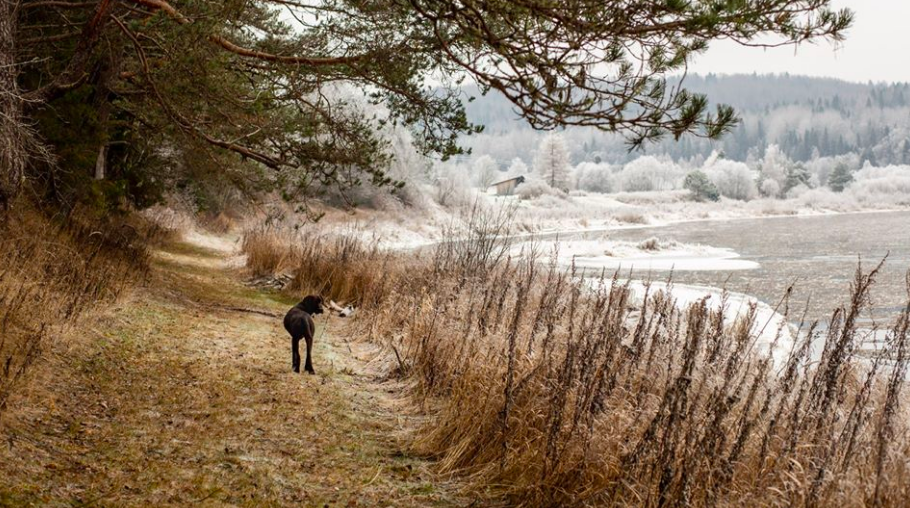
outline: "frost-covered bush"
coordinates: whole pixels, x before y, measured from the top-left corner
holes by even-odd
[[[642,241],[638,245],[639,250],[654,251],[660,250],[660,240],[656,237],[650,237]]]
[[[490,155],[481,155],[473,160],[471,167],[472,179],[476,187],[484,190],[497,181],[500,174],[496,161]]]
[[[625,165],[618,176],[622,190],[628,192],[656,191],[671,190],[679,188],[685,172],[679,165],[669,160],[662,160],[652,156],[643,156]]]
[[[799,195],[796,199],[799,204],[809,208],[842,211],[850,211],[859,209],[861,207],[853,195],[846,193],[838,193],[826,188],[811,189]]]
[[[473,193],[469,183],[469,172],[463,166],[449,163],[441,163],[434,166],[432,180],[433,198],[439,205],[448,207],[453,206],[458,206],[466,203],[471,200]]]
[[[861,203],[872,205],[903,205],[910,204],[910,166],[889,166],[884,168],[866,167],[854,173],[854,181],[846,190]]]
[[[534,200],[534,206],[541,208],[547,208],[559,210],[564,210],[566,206],[566,200],[565,202],[566,195],[557,189],[555,193],[542,195]]]
[[[640,242],[637,246],[638,249],[646,251],[657,251],[667,249],[671,249],[679,246],[679,243],[674,240],[662,240],[657,237],[650,237]]]
[[[632,209],[621,209],[613,213],[613,218],[620,223],[633,224],[648,224],[649,222],[648,218],[640,212]]]
[[[799,197],[811,190],[809,186],[802,183],[800,183],[786,191],[786,199],[794,199]]]
[[[758,192],[753,173],[746,164],[730,160],[718,159],[709,167],[705,167],[705,173],[717,188],[720,195],[732,199],[747,201],[755,198]]]
[[[546,181],[536,178],[528,178],[525,182],[518,185],[515,190],[515,194],[521,199],[526,200],[538,198],[542,196],[551,196],[563,198],[567,196],[565,192],[551,187]]]
[[[606,163],[582,162],[575,167],[574,175],[576,188],[580,190],[601,193],[609,193],[614,191],[614,182],[613,167]]]
[[[776,180],[768,178],[770,179],[763,180],[760,185],[760,191],[762,196],[768,197],[775,198],[779,197],[781,190],[781,186]]]

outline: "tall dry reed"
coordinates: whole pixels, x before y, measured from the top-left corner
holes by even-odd
[[[388,291],[395,285],[401,265],[391,266],[394,256],[378,249],[375,243],[368,244],[360,240],[358,232],[350,230],[326,232],[315,226],[286,230],[271,226],[260,226],[246,230],[241,249],[247,258],[246,265],[254,276],[264,276],[281,273],[290,275],[291,279],[285,290],[296,295],[319,294],[336,302],[371,308],[383,301]]]
[[[629,284],[610,273],[585,278],[572,267],[537,263],[535,252],[510,257],[507,226],[486,210],[474,210],[461,227],[425,256],[339,257],[338,247],[314,248],[297,267],[296,278],[326,284],[326,264],[336,267],[342,277],[372,269],[392,274],[359,323],[362,336],[390,345],[402,373],[417,383],[415,396],[431,416],[415,437],[414,451],[437,458],[441,471],[462,474],[476,490],[526,506],[611,505],[650,506],[910,506],[910,439],[903,387],[907,375],[910,302],[872,353],[862,348],[869,333],[858,328],[858,317],[869,308],[869,290],[879,272],[858,270],[843,307],[835,310],[827,326],[809,323],[791,346],[782,341],[788,330],[772,330],[765,348],[758,347],[756,330],[763,328],[754,304],[730,324],[725,307],[710,307],[706,299],[685,307],[677,304],[671,291],[650,289],[643,301],[633,302]],[[770,347],[785,348],[782,361],[760,352]]]

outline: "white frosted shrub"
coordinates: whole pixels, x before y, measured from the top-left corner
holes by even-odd
[[[716,161],[709,167],[705,167],[705,173],[714,184],[722,196],[732,199],[746,201],[753,199],[757,196],[758,192],[753,173],[745,163],[722,159]]]
[[[779,196],[781,191],[780,184],[776,180],[772,179],[766,179],[761,183],[760,187],[761,195],[763,196],[775,198]]]
[[[858,209],[859,205],[854,196],[844,193],[836,193],[827,188],[811,189],[803,193],[797,198],[797,202],[806,207],[818,209],[842,211],[850,211]]]
[[[795,199],[799,197],[811,189],[805,184],[799,184],[789,190],[786,194],[787,199]]]
[[[566,194],[558,189],[552,187],[541,179],[533,178],[534,179],[529,179],[516,187],[515,193],[519,196],[520,199],[526,200],[538,198],[543,196],[566,197]]]
[[[910,204],[910,166],[890,166],[882,168],[865,167],[854,174],[854,181],[847,187],[846,192],[853,196],[856,200],[867,205],[894,206]]]
[[[583,162],[576,166],[574,175],[576,188],[583,191],[602,193],[609,193],[614,191],[614,182],[613,167],[608,164],[603,163]]]
[[[671,161],[665,161],[652,156],[643,156],[625,165],[618,176],[622,190],[628,192],[659,191],[679,189],[686,172],[679,165]]]

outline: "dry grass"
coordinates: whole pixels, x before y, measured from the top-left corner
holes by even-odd
[[[326,233],[314,225],[293,231],[281,230],[273,227],[263,226],[245,231],[241,250],[247,257],[247,268],[256,276],[287,272],[293,277],[286,289],[295,294],[320,294],[337,302],[370,308],[382,302],[394,284],[397,272],[389,264],[393,258],[390,254],[380,251],[375,245],[364,245],[352,232]]]
[[[162,230],[136,217],[127,218],[101,219],[76,211],[64,217],[50,216],[22,202],[6,215],[0,225],[0,366],[0,415],[12,392],[42,351],[42,347],[51,335],[72,324],[87,310],[100,303],[111,302],[130,284],[144,277],[147,273],[149,256],[148,244],[165,236]]]
[[[505,256],[507,246],[497,240],[506,224],[478,210],[428,256],[379,257],[387,281],[383,296],[361,314],[361,333],[390,347],[404,375],[416,383],[416,398],[432,417],[414,440],[415,450],[437,459],[441,470],[465,475],[477,492],[493,493],[515,504],[531,506],[598,505],[662,506],[907,506],[910,502],[908,418],[902,395],[908,360],[909,304],[871,362],[856,355],[867,334],[857,328],[857,318],[869,306],[868,293],[878,271],[857,272],[846,306],[835,311],[827,330],[811,323],[780,366],[756,350],[755,308],[731,326],[725,326],[723,310],[711,310],[703,301],[681,310],[668,293],[653,291],[638,308],[630,303],[629,287],[603,274],[592,287],[573,271],[536,264],[533,253],[519,261]],[[297,278],[322,282],[326,265],[344,274],[368,271],[373,258],[342,258],[333,249],[313,251],[295,271]]]
[[[27,388],[14,397],[0,431],[0,506],[378,506],[415,507],[459,505],[443,480],[429,474],[425,461],[400,449],[401,428],[412,425],[390,393],[398,393],[397,381],[382,381],[373,369],[374,345],[349,344],[337,338],[347,321],[318,318],[315,351],[316,377],[291,373],[289,341],[279,318],[295,301],[285,295],[243,286],[231,261],[232,253],[205,247],[205,237],[194,243],[168,243],[154,250],[148,282],[137,287],[102,311],[89,313],[61,340],[50,344]]]

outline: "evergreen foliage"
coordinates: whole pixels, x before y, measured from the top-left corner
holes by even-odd
[[[810,188],[810,174],[803,164],[797,163],[792,165],[787,169],[786,178],[782,191],[786,193],[798,186],[803,185]]]
[[[694,170],[687,175],[682,186],[691,192],[692,198],[696,201],[717,201],[721,198],[718,189],[703,171],[699,170]]]
[[[320,0],[312,3],[275,0],[176,3],[165,0],[97,0],[86,2],[19,1],[5,4],[0,12],[0,150],[0,202],[18,192],[22,161],[29,161],[28,176],[52,198],[66,202],[83,199],[87,187],[106,187],[115,201],[153,202],[156,189],[231,185],[243,192],[277,188],[288,200],[361,185],[402,186],[388,171],[393,152],[389,137],[399,128],[407,128],[420,152],[445,159],[465,152],[458,137],[481,131],[466,118],[461,81],[470,76],[482,94],[495,89],[534,129],[585,126],[623,135],[631,146],[688,135],[716,139],[736,125],[737,117],[729,106],[709,108],[707,98],[668,81],[714,40],[731,39],[747,44],[758,38],[788,45],[824,38],[839,41],[852,20],[851,11],[832,11],[829,0],[773,0],[761,2],[658,2],[647,0],[490,2],[477,0],[401,1]],[[35,138],[50,156],[38,157],[27,140],[28,125],[36,125]]]
[[[836,165],[828,180],[828,185],[834,192],[842,192],[853,180],[853,176],[850,170],[846,164],[841,163]]]

